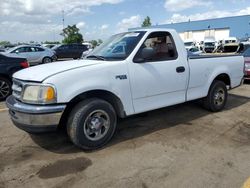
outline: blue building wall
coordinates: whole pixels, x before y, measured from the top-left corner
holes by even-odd
[[[239,37],[237,38],[242,38],[247,36],[250,37],[250,15],[243,15],[245,16],[241,16],[229,17],[212,19],[196,21],[185,22],[177,23],[166,24],[162,25],[152,26],[154,28],[162,28],[160,27],[176,29],[175,30],[180,33],[187,31],[204,30],[208,29],[212,29],[229,28],[230,30],[230,36]]]

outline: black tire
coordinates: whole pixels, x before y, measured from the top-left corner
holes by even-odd
[[[77,146],[85,150],[91,150],[99,148],[105,145],[113,136],[116,129],[117,122],[117,118],[116,113],[112,105],[105,101],[101,99],[95,98],[90,98],[92,99],[87,99],[79,103],[74,107],[69,116],[67,123],[67,132],[72,142]],[[96,121],[100,124],[94,125],[92,123],[92,121]],[[105,121],[108,125],[108,128],[104,127]],[[97,136],[101,134],[102,137],[98,138]],[[98,132],[99,130],[99,134],[96,134],[95,131]],[[104,113],[101,118],[101,114]],[[109,124],[106,122],[110,122]],[[98,126],[94,128],[94,126]]]
[[[205,98],[204,99],[203,103],[205,108],[208,110],[213,111],[211,112],[216,112],[220,111],[224,108],[227,101],[228,94],[226,85],[225,83],[221,81],[215,80],[210,87],[207,97]]]
[[[6,79],[8,78],[0,77],[0,101],[2,101],[6,99],[11,93],[12,91],[11,87],[11,83],[10,80]]]
[[[51,63],[53,61],[52,58],[48,57],[44,57],[42,61],[42,64]]]

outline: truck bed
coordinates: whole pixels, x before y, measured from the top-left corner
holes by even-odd
[[[230,88],[237,87],[241,83],[244,66],[244,60],[242,55],[236,54],[228,54],[226,55],[200,55],[188,57],[189,67],[190,73],[188,90],[187,95],[187,100],[191,100],[204,97],[206,96],[210,86],[215,78],[217,76],[221,73],[228,76]]]

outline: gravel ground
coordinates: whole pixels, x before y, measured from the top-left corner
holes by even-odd
[[[11,122],[4,104],[0,103],[0,187],[25,187],[29,188],[50,187],[86,187],[96,188],[112,187],[127,188],[140,187],[144,188],[151,187],[182,187],[199,188],[203,187],[216,188],[241,188],[250,176],[250,85],[245,85],[230,92],[228,103],[224,111],[217,113],[211,113],[203,109],[195,102],[191,102],[150,112],[125,119],[119,123],[119,127],[112,141],[104,148],[90,152],[85,152],[75,147],[68,139],[66,133],[62,131],[38,135],[31,135],[16,128]]]

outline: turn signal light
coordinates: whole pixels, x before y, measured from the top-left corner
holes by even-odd
[[[48,87],[46,92],[45,95],[45,99],[48,101],[50,101],[54,99],[55,97],[55,92],[53,88],[52,87]]]

